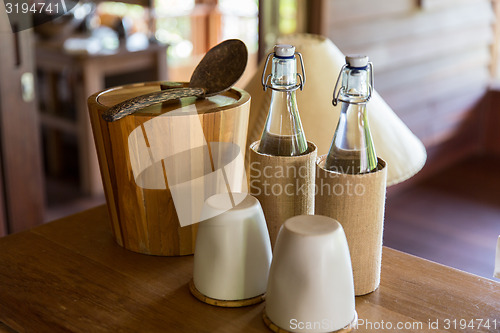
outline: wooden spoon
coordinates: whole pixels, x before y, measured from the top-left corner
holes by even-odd
[[[231,39],[223,42],[210,49],[196,67],[191,77],[188,88],[176,88],[159,91],[136,97],[117,104],[102,114],[102,118],[109,122],[116,121],[145,107],[155,104],[184,97],[207,97],[215,95],[230,89],[239,79],[244,72],[247,62],[248,54],[246,46],[241,40]]]

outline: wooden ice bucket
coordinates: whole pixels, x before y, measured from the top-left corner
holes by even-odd
[[[216,142],[229,143],[242,147],[241,152],[244,158],[249,113],[250,97],[247,92],[234,88],[224,93],[204,99],[186,98],[173,102],[159,104],[145,108],[139,112],[110,123],[103,120],[100,115],[111,106],[133,97],[160,90],[160,82],[149,82],[123,86],[105,90],[89,97],[88,102],[90,116],[106,198],[114,236],[118,244],[130,250],[141,253],[154,255],[173,256],[193,254],[194,250],[197,225],[193,224],[181,227],[171,191],[167,179],[171,180],[165,170],[166,160],[161,151],[165,146],[180,147],[201,142]],[[201,129],[197,135],[176,126],[154,125],[172,115],[184,115],[185,112],[194,112],[193,116]],[[160,186],[143,186],[148,181],[141,172],[149,168],[156,169],[161,178]],[[188,171],[195,166],[195,158],[188,155],[182,164]]]

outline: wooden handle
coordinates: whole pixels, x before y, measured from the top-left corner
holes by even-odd
[[[180,88],[176,89],[171,89],[159,91],[135,97],[120,103],[112,107],[102,114],[102,118],[106,121],[111,122],[118,120],[143,108],[159,103],[184,97],[197,96],[203,95],[206,91],[202,88]]]

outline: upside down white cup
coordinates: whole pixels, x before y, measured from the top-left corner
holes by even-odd
[[[349,331],[356,323],[355,301],[352,269],[347,241],[342,226],[334,219],[318,215],[300,215],[288,219],[282,226],[279,232],[275,246],[269,277],[266,298],[266,305],[263,316],[267,326],[276,332],[316,332]]]
[[[233,208],[231,199],[228,193],[222,193],[210,197],[206,200],[202,212],[202,221],[206,215],[211,218],[199,223],[194,258],[193,282],[190,287],[192,294],[202,301],[214,305],[228,307],[244,306],[261,302],[266,291],[268,274],[272,258],[270,240],[264,215],[259,202],[256,198],[245,193],[232,193],[233,202],[241,202]]]

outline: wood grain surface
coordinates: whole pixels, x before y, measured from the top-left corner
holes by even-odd
[[[188,255],[193,253],[197,225],[180,226],[180,218],[174,206],[174,200],[170,190],[183,175],[183,182],[200,177],[200,169],[208,159],[195,148],[205,146],[211,143],[230,143],[244,148],[246,138],[250,97],[245,91],[236,88],[209,98],[199,99],[192,97],[180,99],[175,102],[154,104],[115,122],[104,121],[101,116],[116,104],[138,96],[161,93],[161,82],[148,82],[113,88],[93,95],[88,99],[89,111],[105,193],[111,216],[113,231],[118,243],[126,248],[137,252],[156,255]],[[186,211],[197,212],[192,206]],[[244,159],[245,150],[241,148],[241,153]],[[183,200],[188,203],[196,200]],[[186,87],[187,83],[178,83]],[[199,187],[200,193],[204,193]]]
[[[18,332],[257,332],[268,331],[262,319],[263,304],[233,309],[215,307],[202,303],[190,294],[188,285],[192,277],[193,256],[173,257],[156,257],[131,252],[117,245],[109,228],[109,218],[105,205],[20,233],[0,239],[0,322]],[[384,247],[380,288],[371,294],[356,298],[357,316],[366,323],[409,323],[415,327],[401,332],[498,332],[500,300],[500,283],[475,276]],[[497,329],[477,328],[473,329],[445,328],[446,320],[451,320],[451,326],[456,318],[458,326],[461,319],[496,320]],[[439,330],[428,329],[428,323],[438,320]],[[384,331],[367,329],[366,325],[358,327],[357,331]]]

